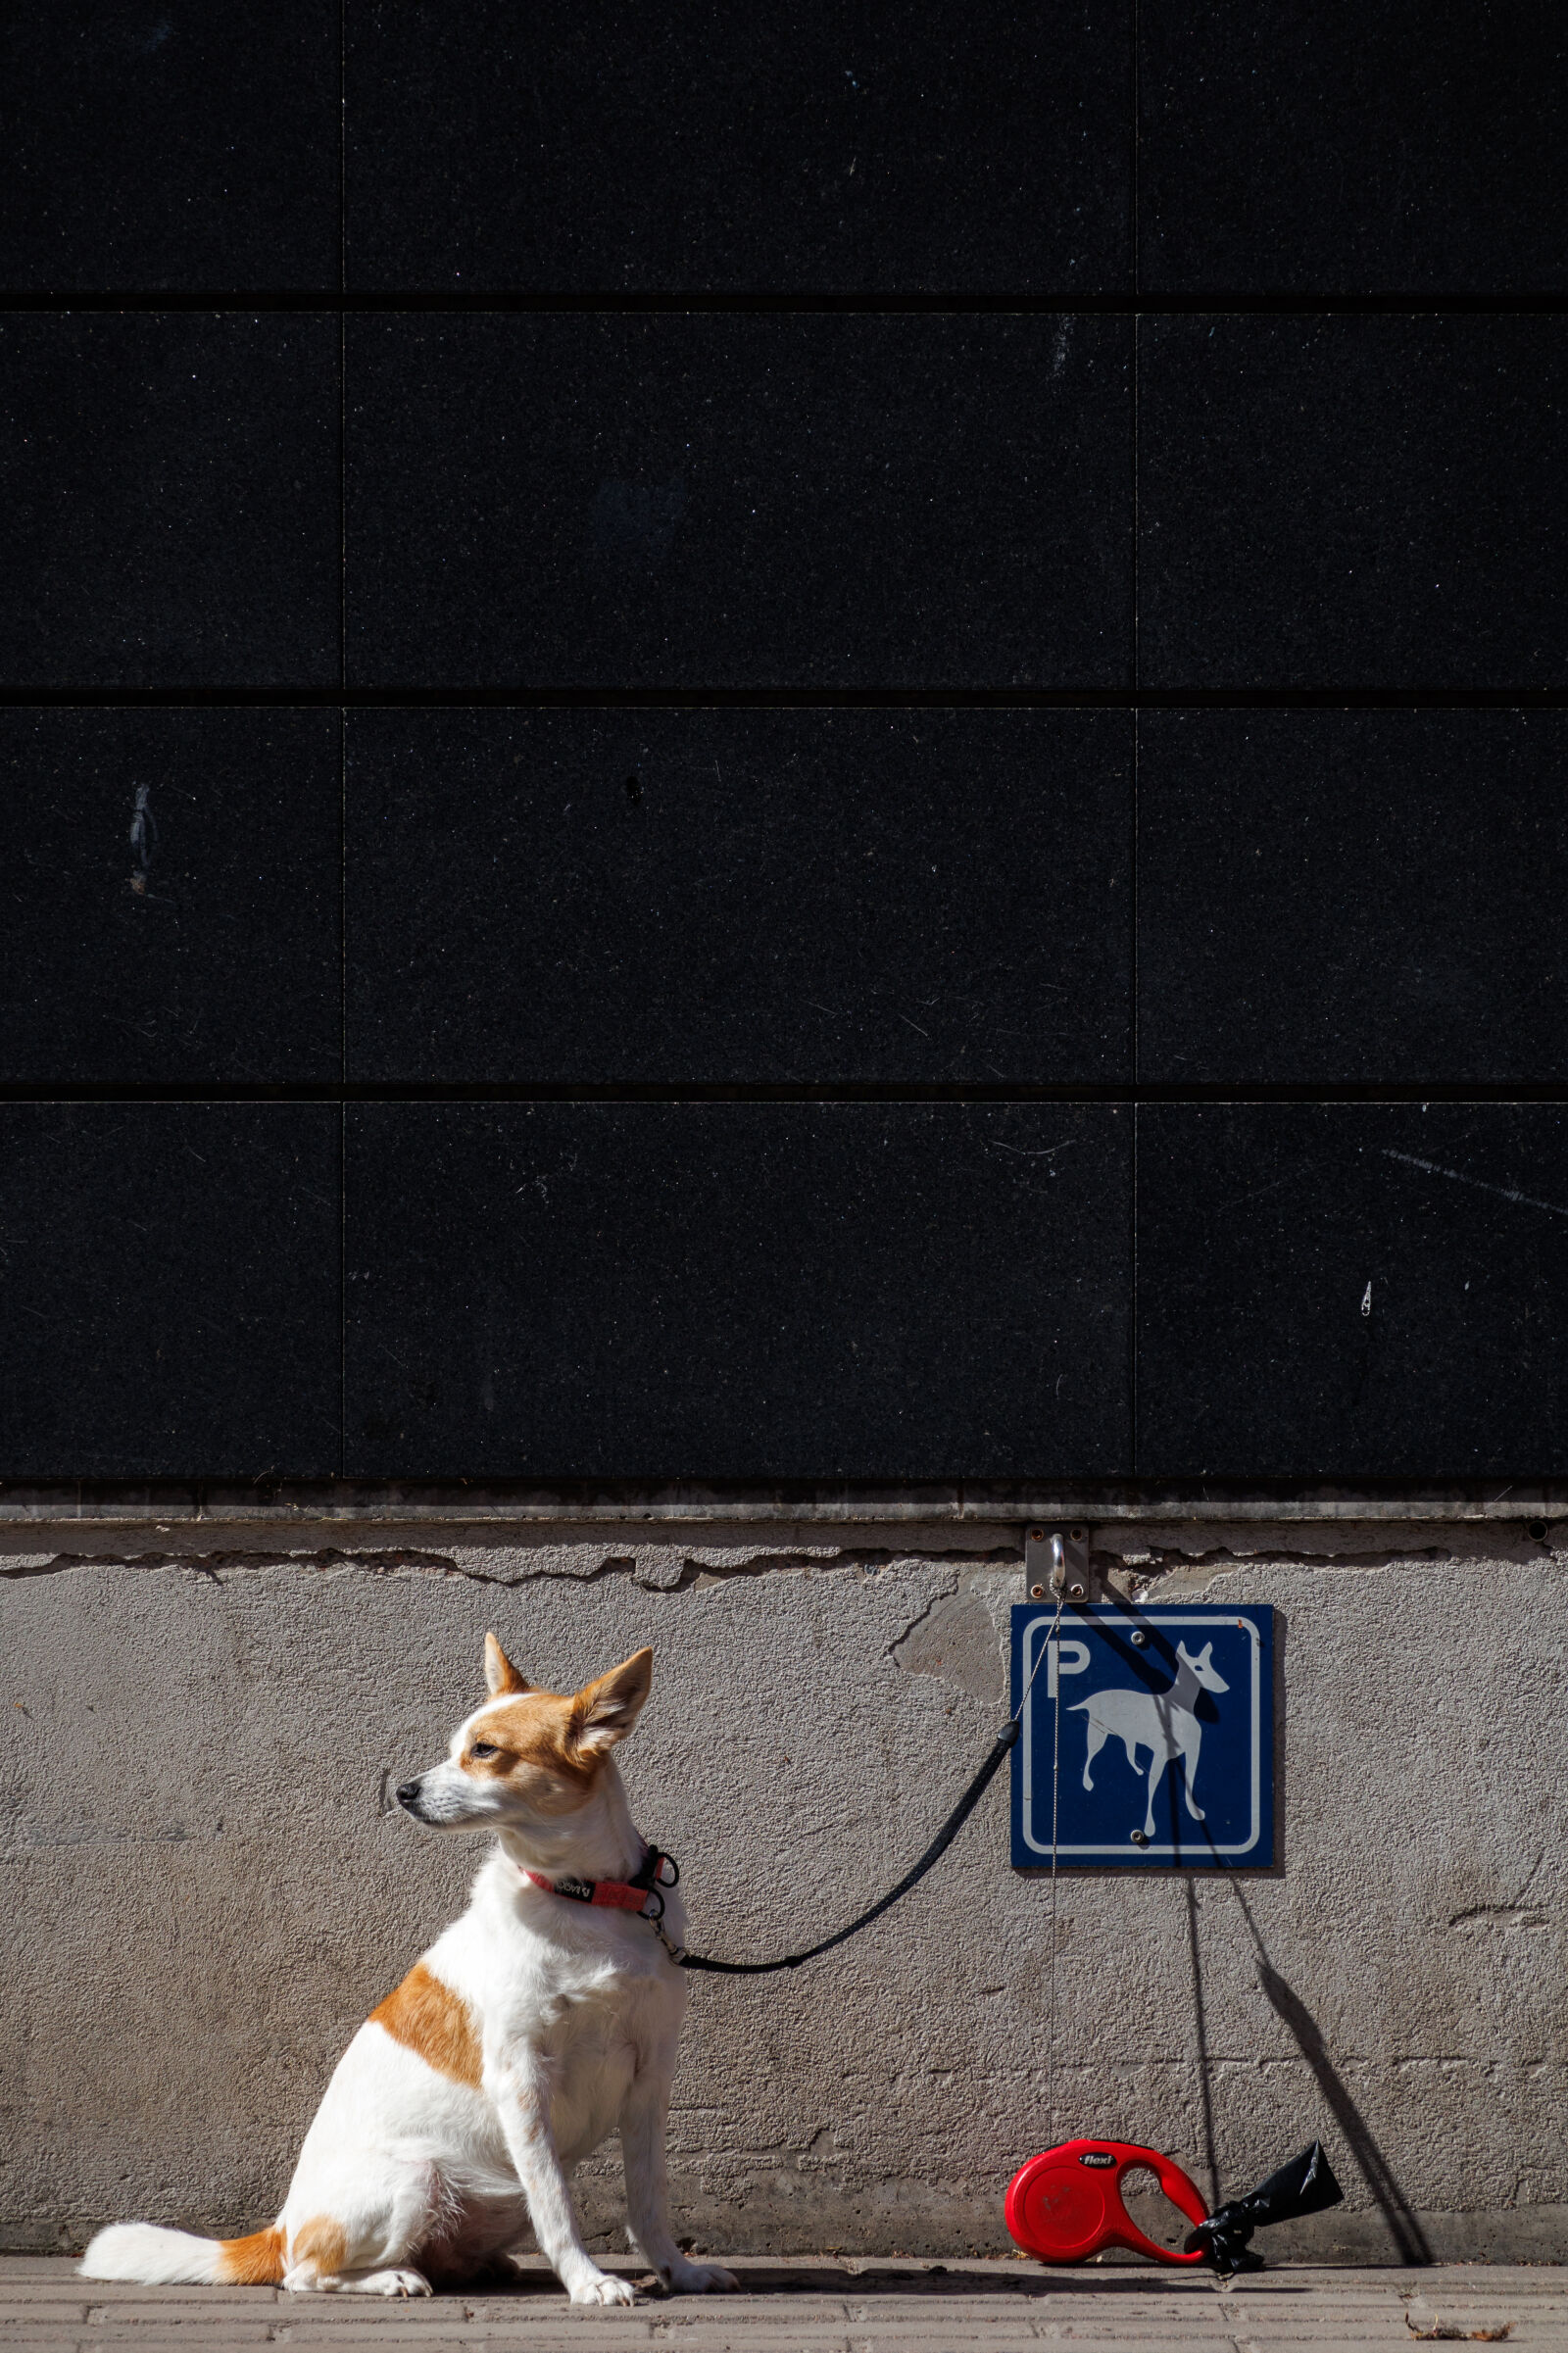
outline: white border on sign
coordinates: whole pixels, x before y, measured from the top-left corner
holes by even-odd
[[[1202,1849],[1219,1855],[1240,1856],[1250,1852],[1259,1840],[1261,1822],[1261,1632],[1253,1620],[1240,1615],[1231,1622],[1250,1636],[1251,1723],[1250,1763],[1250,1832],[1245,1840],[1226,1844],[1201,1838]],[[1034,1786],[1032,1744],[1034,1687],[1030,1685],[1023,1712],[1021,1831],[1025,1842],[1033,1851],[1049,1859],[1053,1850],[1049,1836],[1044,1844],[1033,1836],[1032,1795]],[[1152,1610],[1139,1612],[1139,1622],[1163,1629],[1213,1626],[1229,1613],[1211,1610],[1200,1613]],[[1129,1841],[1069,1844],[1058,1841],[1054,1849],[1057,1859],[1109,1856],[1128,1858]],[[1043,1613],[1025,1625],[1021,1640],[1021,1672],[1027,1685],[1031,1680],[1033,1637],[1053,1624],[1053,1613]],[[1197,1839],[1182,1845],[1166,1842],[1132,1848],[1141,1859],[1164,1856],[1180,1859],[1193,1855]]]

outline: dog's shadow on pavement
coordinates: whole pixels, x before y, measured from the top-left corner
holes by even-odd
[[[1052,2269],[1021,2263],[1009,2271],[940,2267],[921,2271],[891,2268],[856,2275],[831,2266],[810,2270],[746,2269],[741,2276],[743,2294],[875,2297],[923,2295],[1013,2299],[1078,2293],[1101,2297],[1167,2292],[1184,2278],[1214,2285],[1212,2275],[1197,2270],[1176,2271],[1133,2262]]]
[[[739,2268],[741,2296],[852,2299],[922,2296],[1018,2300],[1064,2293],[1134,2296],[1168,2292],[1184,2280],[1214,2286],[1212,2275],[1201,2269],[1169,2270],[1134,2261],[1050,2270],[1025,2262],[969,2267],[963,2264],[904,2265],[895,2260],[846,2261],[773,2263],[731,2257]],[[461,2288],[444,2288],[439,2293],[478,2299],[562,2298],[564,2292],[556,2277],[541,2265],[504,2276],[491,2274]],[[628,2260],[611,2261],[602,2256],[595,2259],[644,2286],[652,2303],[673,2301],[688,2313],[733,2299],[662,2298],[653,2279]],[[1271,2276],[1268,2285],[1272,2293],[1292,2295],[1308,2291]]]

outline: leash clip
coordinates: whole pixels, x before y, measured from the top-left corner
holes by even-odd
[[[675,1942],[662,1926],[662,1907],[659,1915],[644,1914],[659,1940],[673,1963],[678,1966],[684,1965],[687,1955],[687,1948]]]

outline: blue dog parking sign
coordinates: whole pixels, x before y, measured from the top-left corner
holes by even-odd
[[[1200,1603],[1145,1608],[1117,1603],[1064,1608],[1053,1642],[1055,1604],[1030,1603],[1012,1608],[1012,1692],[1022,1731],[1012,1754],[1012,1862],[1019,1869],[1060,1867],[1264,1868],[1273,1862],[1273,1609]]]

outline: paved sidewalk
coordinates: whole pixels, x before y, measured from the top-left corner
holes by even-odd
[[[951,2266],[902,2259],[734,2258],[745,2291],[740,2297],[662,2300],[616,2312],[572,2309],[543,2267],[530,2267],[513,2289],[393,2304],[361,2297],[291,2297],[276,2289],[133,2288],[80,2280],[69,2258],[0,2257],[0,2353],[95,2353],[108,2345],[159,2349],[281,2345],[334,2349],[528,2348],[528,2353],[601,2353],[601,2349],[666,2348],[668,2353],[1020,2353],[1048,2342],[1083,2348],[1216,2348],[1231,2353],[1286,2353],[1293,2347],[1411,2346],[1431,2330],[1448,2340],[1508,2326],[1508,2344],[1568,2353],[1568,2269],[1450,2266],[1420,2272],[1278,2268],[1232,2285],[1127,2265],[1048,2274],[1025,2262],[956,2259]]]

